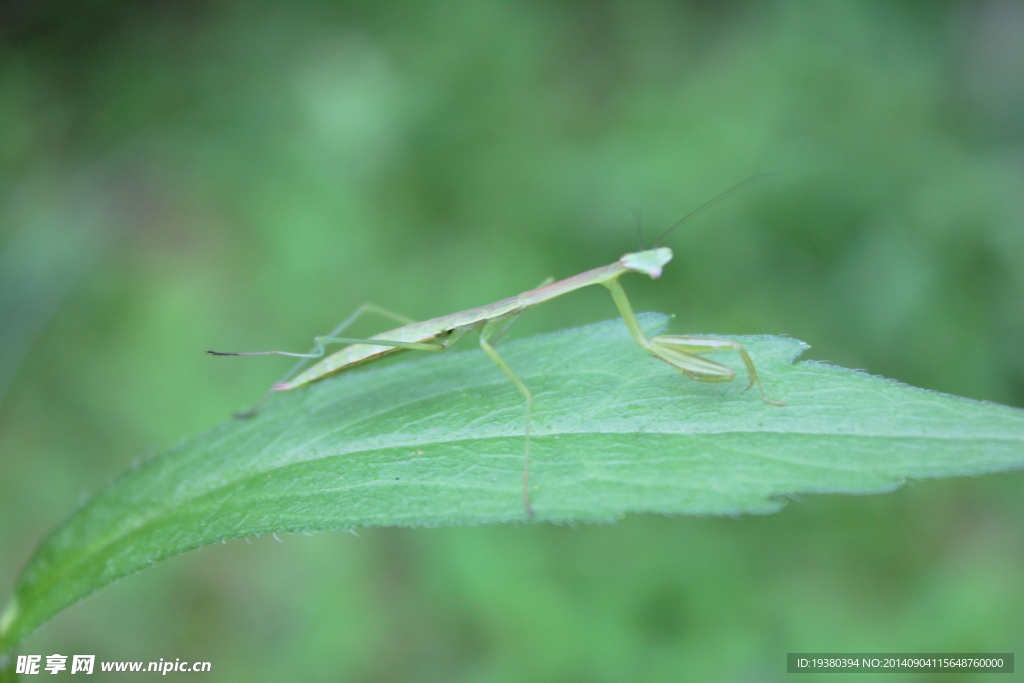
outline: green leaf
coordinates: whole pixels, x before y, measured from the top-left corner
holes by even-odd
[[[502,345],[501,353],[534,392],[531,494],[537,521],[613,521],[628,512],[713,515],[774,512],[788,494],[835,492],[863,494],[892,491],[908,478],[942,477],[1016,469],[1024,466],[1024,411],[935,393],[819,362],[792,362],[807,346],[791,338],[741,338],[755,360],[770,399],[787,401],[785,408],[766,404],[754,390],[745,393],[741,364],[733,353],[712,356],[739,369],[740,381],[714,384],[695,382],[638,350],[621,319]],[[524,402],[519,392],[481,351],[419,357],[381,368],[356,370],[280,396],[252,420],[233,420],[131,471],[100,492],[45,540],[20,577],[13,598],[0,621],[1,652],[61,609],[102,586],[174,554],[227,538],[274,532],[377,526],[435,526],[527,521],[521,495],[524,437]],[[666,325],[664,315],[646,314],[640,321],[651,332]]]

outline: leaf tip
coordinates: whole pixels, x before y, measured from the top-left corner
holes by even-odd
[[[8,638],[13,627],[19,616],[20,610],[17,597],[13,595],[1,616],[0,614],[0,653],[13,643],[8,643]]]

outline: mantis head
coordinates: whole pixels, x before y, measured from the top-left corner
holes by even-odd
[[[623,255],[619,262],[622,266],[632,271],[646,274],[653,279],[660,277],[663,267],[674,257],[671,249],[667,247],[659,247],[652,249]]]

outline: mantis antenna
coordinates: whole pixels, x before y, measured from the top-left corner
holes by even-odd
[[[769,173],[763,173],[748,178],[733,186],[692,211],[671,227],[661,236],[654,246],[658,247],[667,236],[682,225],[753,182],[762,180],[775,174]]]
[[[645,251],[642,223],[642,214],[640,208],[635,208],[633,211],[638,233],[639,241],[639,251]]]

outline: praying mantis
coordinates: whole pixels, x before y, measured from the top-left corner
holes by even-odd
[[[644,250],[641,237],[641,251],[626,254],[614,262],[556,282],[550,280],[536,288],[494,303],[421,322],[416,322],[369,304],[360,307],[328,335],[315,336],[313,349],[305,354],[277,351],[249,352],[207,352],[217,356],[279,355],[304,359],[252,409],[239,417],[252,416],[272,392],[296,389],[360,364],[407,350],[441,352],[468,333],[479,329],[479,345],[524,396],[526,409],[523,481],[523,502],[528,519],[534,518],[529,494],[532,392],[495,349],[493,343],[526,310],[581,288],[598,284],[608,288],[615,304],[633,338],[646,353],[677,369],[693,380],[705,382],[733,381],[735,373],[732,368],[700,356],[705,353],[724,350],[736,351],[744,363],[749,379],[747,390],[757,384],[763,401],[780,407],[785,403],[768,400],[750,355],[741,343],[726,339],[699,336],[659,335],[649,338],[640,325],[618,278],[627,273],[640,273],[656,280],[674,255],[670,248],[658,245],[676,228],[760,176],[754,176],[722,193],[686,216],[663,234],[654,248]],[[398,319],[406,325],[369,338],[354,338],[338,336],[367,311]],[[350,345],[296,374],[311,359],[324,357],[326,344],[346,344]]]

